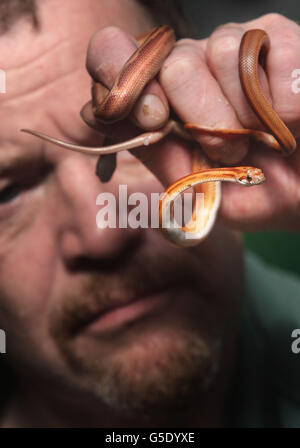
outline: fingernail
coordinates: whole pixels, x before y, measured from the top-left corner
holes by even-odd
[[[154,130],[164,125],[168,119],[169,115],[169,111],[168,109],[157,95],[149,94],[144,94],[138,101],[135,106],[133,110],[133,117],[137,125],[142,128],[146,130]]]

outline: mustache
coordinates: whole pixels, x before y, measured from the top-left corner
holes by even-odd
[[[50,312],[49,321],[50,333],[57,339],[68,339],[74,337],[81,329],[95,318],[108,309],[163,290],[171,286],[184,285],[189,289],[199,287],[199,293],[211,296],[214,288],[204,276],[204,271],[201,267],[201,261],[185,251],[179,252],[177,248],[167,253],[151,248],[137,249],[130,257],[125,259],[122,265],[110,266],[109,270],[96,269],[98,265],[97,260],[85,261],[82,265],[82,269],[85,273],[85,277],[81,279],[80,284],[76,283],[74,290],[67,292],[57,300]],[[77,272],[81,271],[77,265]]]

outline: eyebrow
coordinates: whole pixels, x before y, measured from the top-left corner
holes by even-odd
[[[6,141],[4,142],[0,142],[0,177],[4,175],[18,167],[26,166],[28,163],[33,164],[43,157],[42,152],[44,151],[38,151],[37,148],[33,148],[32,145],[25,147],[24,144],[19,143],[12,141]]]
[[[37,7],[36,0],[0,0],[0,35],[10,30],[17,21],[25,17],[30,19],[35,30],[39,30],[39,23],[37,15]]]

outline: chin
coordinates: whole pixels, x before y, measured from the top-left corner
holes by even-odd
[[[138,419],[148,415],[156,416],[162,412],[166,414],[202,405],[219,380],[223,382],[224,372],[231,369],[231,355],[226,355],[227,347],[232,345],[236,330],[237,316],[239,309],[237,297],[230,294],[226,288],[231,286],[230,282],[210,281],[200,268],[198,261],[194,263],[189,259],[175,257],[167,259],[158,257],[159,269],[148,271],[141,275],[140,270],[144,267],[156,265],[153,259],[146,263],[144,253],[141,261],[136,260],[135,267],[138,266],[139,277],[130,272],[135,283],[137,277],[140,285],[143,278],[150,285],[156,282],[151,272],[168,279],[168,288],[158,293],[154,292],[153,298],[123,304],[99,314],[95,310],[100,302],[104,301],[105,277],[102,282],[97,280],[93,289],[63,302],[71,305],[76,311],[71,313],[72,320],[82,324],[76,334],[64,329],[72,328],[65,319],[70,317],[68,306],[62,313],[52,315],[51,335],[64,361],[65,369],[65,378],[74,385],[73,395],[86,394],[86,398],[96,400],[102,410],[107,409],[115,414],[136,415]],[[85,311],[88,302],[88,321],[82,319],[82,307]],[[109,293],[113,283],[109,281]],[[81,305],[74,308],[76,301]],[[119,290],[124,291],[119,284]]]
[[[192,406],[212,385],[218,373],[221,347],[220,340],[206,338],[194,329],[187,329],[166,323],[166,327],[156,326],[150,326],[142,331],[130,335],[118,344],[118,348],[106,353],[99,347],[94,346],[92,351],[81,350],[65,352],[73,372],[76,376],[76,382],[81,388],[115,412],[126,412],[139,417],[156,414],[162,411],[180,409]]]

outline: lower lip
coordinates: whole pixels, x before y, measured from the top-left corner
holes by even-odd
[[[89,332],[100,334],[109,332],[119,330],[123,327],[161,310],[165,306],[166,306],[170,298],[170,291],[151,295],[134,301],[122,306],[109,310],[103,314],[97,319],[91,323],[88,327]]]

